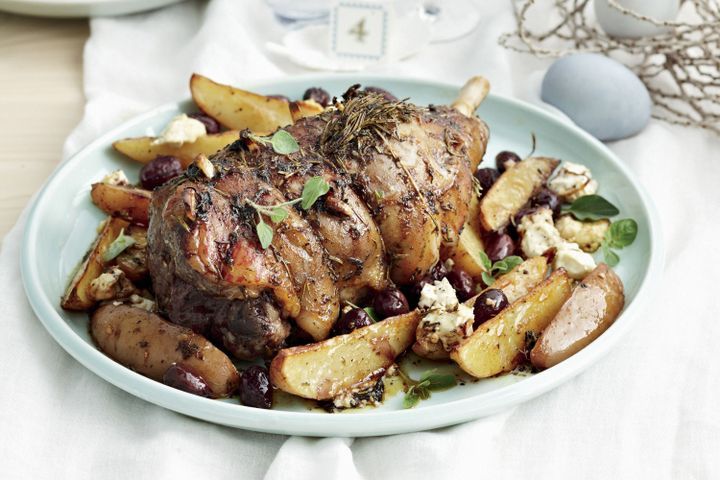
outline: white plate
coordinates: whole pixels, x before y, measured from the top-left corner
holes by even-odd
[[[44,17],[82,17],[101,16],[120,15],[149,10],[179,2],[184,0],[0,0],[0,10],[20,14]]]
[[[540,109],[512,99],[489,95],[478,112],[490,125],[491,140],[486,157],[490,163],[498,151],[508,149],[524,154],[530,150],[532,132],[538,140],[536,153],[580,162],[591,168],[601,185],[601,193],[621,209],[621,218],[632,217],[639,223],[639,234],[634,244],[620,252],[622,259],[617,271],[625,283],[627,304],[623,314],[598,340],[566,361],[535,376],[504,376],[484,380],[436,393],[412,410],[402,410],[402,395],[393,396],[380,408],[337,414],[309,411],[303,402],[283,402],[276,410],[262,410],[240,406],[236,400],[216,401],[187,394],[141,376],[109,359],[95,348],[89,336],[87,315],[66,313],[58,305],[71,272],[96,235],[96,227],[104,215],[90,203],[89,186],[112,170],[123,167],[133,178],[139,166],[117,154],[109,147],[114,139],[160,131],[167,121],[180,111],[195,110],[189,101],[161,107],[138,117],[103,135],[57,169],[38,196],[30,213],[25,233],[22,261],[23,282],[33,309],[55,340],[81,363],[101,377],[132,394],[166,408],[211,422],[265,432],[322,436],[370,436],[422,430],[454,424],[497,412],[546,392],[579,373],[605,355],[637,318],[643,303],[649,299],[660,275],[663,258],[660,229],[655,211],[648,197],[622,162],[603,145],[579,129],[558,120]],[[299,99],[307,86],[321,86],[338,96],[350,84],[378,85],[420,104],[447,104],[455,97],[459,87],[425,81],[360,75],[298,77],[242,87],[268,94],[282,94]],[[415,367],[414,376],[426,367]],[[95,408],[90,398],[87,408]]]

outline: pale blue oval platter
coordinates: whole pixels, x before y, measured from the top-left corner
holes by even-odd
[[[35,200],[27,222],[21,261],[23,281],[30,302],[37,316],[56,341],[84,366],[107,381],[137,397],[183,414],[219,424],[263,432],[317,436],[373,436],[425,430],[459,423],[498,412],[542,394],[568,380],[602,358],[639,318],[644,304],[651,298],[662,272],[663,254],[661,230],[655,209],[647,194],[626,166],[605,146],[581,130],[538,108],[519,101],[490,94],[477,112],[490,125],[491,137],[485,162],[491,163],[499,150],[512,150],[524,155],[530,151],[532,132],[537,136],[537,155],[550,156],[587,165],[600,183],[600,193],[621,208],[620,218],[635,218],[639,225],[639,234],[634,244],[620,252],[623,260],[616,269],[625,284],[627,302],[623,313],[600,338],[565,362],[535,375],[510,375],[474,382],[436,393],[413,409],[402,410],[402,394],[391,396],[382,407],[332,415],[309,407],[303,401],[285,401],[272,411],[241,406],[236,399],[217,401],[190,395],[146,378],[109,359],[94,346],[88,332],[88,316],[64,312],[58,305],[70,274],[96,235],[96,226],[105,217],[90,201],[90,185],[111,171],[121,168],[134,179],[140,167],[112,150],[111,143],[116,139],[160,132],[169,119],[178,113],[196,111],[190,100],[160,107],[129,121],[100,137],[64,163],[55,171]],[[321,86],[338,96],[352,83],[380,86],[417,104],[449,104],[458,92],[459,86],[409,79],[362,75],[326,75],[297,77],[238,86],[265,94],[284,94],[291,98],[300,98],[308,86]],[[414,366],[416,374],[428,365]],[[86,408],[93,408],[91,398]]]

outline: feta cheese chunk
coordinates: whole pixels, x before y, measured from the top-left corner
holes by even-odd
[[[175,144],[180,145],[184,143],[194,142],[198,138],[207,134],[205,125],[201,122],[195,119],[189,117],[185,114],[180,114],[171,120],[160,135],[152,143],[153,145],[164,144]]]
[[[442,342],[446,350],[457,344],[461,339],[471,334],[474,318],[473,309],[459,302],[451,284],[445,278],[423,286],[418,307],[425,315],[420,325],[432,338],[433,343]]]
[[[570,215],[562,215],[554,224],[562,237],[569,242],[577,243],[583,251],[591,253],[596,251],[602,243],[610,225],[610,221],[606,219],[582,222],[577,220]]]
[[[581,250],[577,243],[569,242],[562,237],[553,222],[552,211],[548,208],[542,208],[535,212],[524,216],[518,226],[518,232],[522,234],[521,248],[526,257],[530,258],[539,256],[551,248],[556,250],[552,268],[565,268],[571,278],[581,279],[593,270],[596,265],[592,256]]]
[[[594,194],[598,191],[598,182],[592,178],[591,171],[583,165],[570,162],[565,162],[558,170],[554,177],[548,181],[547,186],[551,190],[566,201],[571,202],[583,196]]]
[[[102,179],[101,183],[104,184],[118,186],[129,185],[129,181],[125,173],[121,170],[116,170],[107,175]]]

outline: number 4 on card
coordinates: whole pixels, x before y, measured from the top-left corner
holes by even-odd
[[[340,0],[333,9],[331,17],[330,34],[331,51],[337,56],[359,58],[371,60],[380,60],[385,56],[389,24],[389,13],[387,5],[377,2],[366,2],[346,1]]]

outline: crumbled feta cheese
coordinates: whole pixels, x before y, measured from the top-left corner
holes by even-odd
[[[592,221],[588,221],[582,222],[575,219],[570,215],[564,215],[555,222],[556,228],[564,239],[570,242],[577,243],[583,251],[592,253],[598,249],[603,241],[611,223],[606,219]]]
[[[130,303],[132,306],[146,310],[150,312],[154,312],[156,308],[155,307],[156,305],[154,301],[136,294],[132,294],[129,298]]]
[[[598,191],[598,185],[597,181],[592,179],[591,171],[583,165],[570,162],[565,162],[557,172],[553,178],[548,181],[547,187],[556,193],[566,201],[571,202],[582,196],[594,194]]]
[[[423,286],[418,306],[421,311],[426,312],[421,324],[421,328],[430,334],[433,340],[442,342],[447,350],[458,343],[461,339],[471,334],[474,318],[473,309],[459,302],[451,284],[445,278]]]
[[[129,181],[125,173],[121,170],[117,170],[107,175],[103,178],[101,183],[109,185],[121,186],[124,185],[129,185]]]
[[[189,142],[193,142],[202,136],[207,134],[205,125],[201,122],[195,119],[188,117],[185,113],[175,117],[170,121],[161,134],[153,141],[153,145],[164,144],[176,144],[180,145]]]
[[[114,298],[117,292],[119,283],[124,277],[124,272],[117,267],[113,267],[111,271],[103,273],[90,282],[90,293],[93,298],[97,300],[105,300]]]
[[[583,278],[595,269],[596,265],[593,257],[589,254],[582,251],[576,243],[564,242],[558,246],[554,257],[553,264],[555,268],[564,268],[570,277],[578,280]]]
[[[553,264],[554,268],[565,268],[571,278],[580,279],[592,271],[596,265],[592,256],[581,250],[577,243],[569,242],[562,237],[553,222],[551,209],[543,208],[535,212],[524,216],[518,226],[518,231],[522,234],[521,249],[528,258],[539,256],[551,248],[556,248]]]

